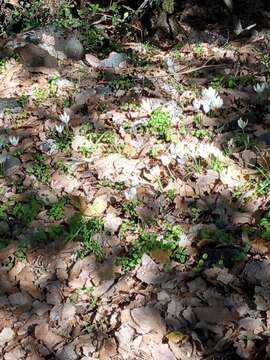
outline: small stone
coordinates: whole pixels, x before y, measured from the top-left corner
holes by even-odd
[[[9,300],[12,306],[18,307],[19,306],[23,306],[30,305],[32,301],[30,297],[26,294],[19,292],[17,293],[15,293],[8,296]]]
[[[12,340],[15,335],[14,331],[10,328],[6,327],[8,328],[4,328],[0,333],[0,349],[7,343],[11,340]]]

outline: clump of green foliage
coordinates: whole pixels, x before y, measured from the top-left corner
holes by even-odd
[[[33,197],[32,195],[27,203],[16,203],[12,211],[12,215],[19,221],[23,224],[26,225],[30,223],[36,218],[39,213],[41,209],[41,205],[37,198],[33,195]]]
[[[114,90],[128,90],[134,87],[134,79],[129,75],[121,75],[118,79],[114,80],[111,82],[111,86],[112,86]]]
[[[49,183],[51,178],[51,171],[48,162],[46,158],[43,154],[39,153],[37,153],[35,157],[35,161],[27,168],[27,172],[35,176],[37,180],[43,183]]]
[[[132,222],[136,222],[137,224],[138,220],[137,208],[140,204],[141,203],[137,200],[128,200],[123,204],[123,208],[127,215],[130,219]]]
[[[74,138],[74,134],[72,129],[68,127],[65,127],[64,131],[60,134],[55,130],[50,134],[55,141],[57,145],[58,148],[63,151],[66,152],[70,151],[72,144],[72,142]]]
[[[49,216],[55,220],[60,220],[63,218],[65,211],[66,199],[61,199],[52,205],[52,206],[49,210]]]
[[[262,236],[265,238],[270,239],[270,210],[268,210],[268,211],[261,220],[260,223],[260,225],[262,229]]]
[[[165,230],[164,234],[162,238],[159,237],[157,233],[151,233],[144,231],[141,233],[139,239],[134,242],[131,249],[129,254],[120,258],[119,260],[122,266],[127,270],[131,270],[139,263],[141,259],[144,254],[148,254],[152,251],[156,249],[161,249],[167,251],[171,259],[181,263],[185,263],[188,258],[188,253],[187,249],[179,246],[179,240],[183,233],[181,226],[177,225],[167,224]]]
[[[262,167],[259,167],[258,170],[260,174],[260,178],[256,186],[256,193],[260,196],[265,194],[269,191],[270,187],[270,175],[268,171]]]
[[[169,141],[171,140],[172,134],[171,128],[172,120],[171,116],[168,112],[164,111],[160,108],[158,108],[152,112],[150,118],[144,125],[145,131],[149,132],[150,134],[155,135],[162,139],[162,140]]]
[[[86,256],[91,253],[95,254],[98,260],[101,261],[104,259],[105,253],[102,244],[98,240],[93,237],[104,230],[104,223],[102,219],[98,217],[94,217],[89,219],[84,217],[80,215],[75,215],[71,220],[69,224],[68,231],[68,239],[71,240],[82,241],[83,245],[83,249],[79,251],[79,256],[82,258]]]
[[[233,239],[232,234],[225,229],[221,229],[214,227],[213,228],[206,226],[201,229],[199,233],[199,238],[205,240],[210,240],[216,242],[214,241],[221,243],[230,243],[232,240]]]

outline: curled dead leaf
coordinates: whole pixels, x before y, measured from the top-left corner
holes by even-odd
[[[186,342],[189,338],[189,336],[185,334],[180,331],[173,331],[164,336],[169,341],[175,343],[179,343]]]

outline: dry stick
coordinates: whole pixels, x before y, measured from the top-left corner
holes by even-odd
[[[199,67],[180,72],[176,72],[176,74],[180,74],[181,75],[190,73],[198,71],[204,69],[214,67],[218,67],[223,68],[221,67],[226,67],[226,65],[224,64],[214,64],[210,65],[203,65]]]
[[[158,75],[146,77],[149,79],[150,78],[163,78],[172,76],[177,75],[182,75],[194,72],[207,68],[215,67],[219,67],[222,68],[227,66],[224,64],[214,64],[212,65],[205,65],[195,68],[190,69],[183,71],[176,72],[172,74]]]

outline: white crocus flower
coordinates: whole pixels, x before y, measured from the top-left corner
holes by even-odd
[[[264,91],[266,88],[266,83],[261,83],[263,84],[258,83],[257,84],[253,86],[253,88],[256,93],[260,93],[264,92]]]
[[[194,99],[193,104],[193,106],[194,110],[198,112],[200,110],[202,103],[201,105],[201,100],[199,99]]]
[[[124,191],[125,198],[128,200],[136,200],[137,198],[137,189],[136,187],[132,187],[129,189]]]
[[[223,106],[223,101],[221,97],[218,94],[217,90],[211,87],[207,88],[209,89],[203,89],[201,99],[195,99],[193,102],[193,106],[195,110],[199,111],[202,106],[203,110],[206,114],[212,110],[220,108]]]
[[[217,90],[213,89],[215,88],[210,87],[207,89],[203,89],[202,93],[202,97],[206,99],[212,99],[218,96]]]
[[[62,134],[62,133],[64,129],[64,125],[62,124],[58,124],[60,125],[55,125],[55,127],[56,131],[60,134]]]
[[[232,138],[227,142],[229,143],[227,143],[229,148],[232,149],[234,146],[234,139]]]
[[[237,121],[239,128],[241,128],[243,131],[245,129],[248,123],[248,119],[246,122],[242,120],[241,116],[238,120],[238,123]]]
[[[15,136],[11,136],[10,138],[9,136],[9,141],[11,145],[16,146],[18,145],[20,138]]]
[[[67,125],[69,123],[70,119],[70,115],[66,112],[64,112],[64,113],[59,116],[61,117],[59,117],[62,122]]]
[[[159,177],[160,175],[160,168],[158,165],[150,169],[150,174],[154,177]]]
[[[211,110],[211,103],[207,100],[201,100],[202,105],[203,109],[206,114]]]
[[[216,98],[212,100],[212,108],[221,108],[223,105],[223,99],[219,96],[216,97]]]
[[[166,155],[161,155],[160,158],[161,162],[164,166],[168,166],[171,162],[172,159],[170,159],[172,158]]]
[[[214,156],[219,158],[222,157],[222,153],[218,148],[214,146],[215,145],[211,143],[207,143],[205,144],[200,144],[197,149],[197,154],[204,159],[206,159],[211,156]]]
[[[137,187],[140,183],[140,178],[139,180],[138,176],[134,175],[130,177],[130,183],[132,187]]]

